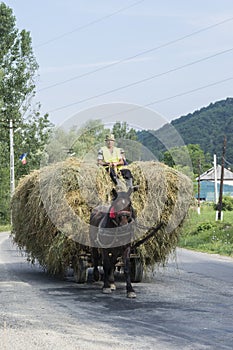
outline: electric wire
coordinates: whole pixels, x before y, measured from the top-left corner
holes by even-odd
[[[121,8],[116,11],[109,14],[100,18],[94,20],[76,28],[70,31],[64,33],[56,37],[50,39],[45,42],[42,43],[35,46],[35,48],[36,48],[49,44],[62,38],[73,33],[84,29],[94,24],[102,22],[102,21],[112,17],[113,16],[117,14],[133,7],[145,1],[146,0],[141,0],[127,6]]]
[[[228,161],[224,158],[223,158],[226,163],[231,166],[233,166],[233,164]]]
[[[229,81],[232,80],[233,80],[233,76],[208,84],[194,89],[188,90],[184,92],[174,95],[167,97],[163,99],[156,100],[145,105],[144,106],[146,107],[159,103],[171,100],[172,99],[179,97],[184,96],[191,93],[199,91],[205,89],[209,87],[215,86]]]
[[[167,97],[163,99],[155,100],[139,107],[149,107],[151,106],[159,103],[168,101],[178,97],[184,96],[195,92],[200,91],[213,86],[216,86],[223,83],[233,80],[233,76],[232,76],[209,84],[201,86],[197,88],[185,91],[178,94]],[[133,112],[133,111],[138,109],[138,106],[119,112],[108,116],[115,116],[120,115],[123,113]],[[54,111],[56,110],[51,110],[53,111],[49,111],[48,114]]]
[[[216,53],[194,61],[188,63],[171,69],[167,71],[153,75],[149,77],[130,83],[104,92],[93,96],[88,97],[84,99],[68,104],[54,109],[49,111],[50,112],[54,112],[63,109],[82,103],[101,97],[102,97],[115,92],[131,87],[144,83],[159,77],[172,73],[185,68],[193,65],[207,60],[232,51],[233,47],[226,50],[221,51]]]
[[[159,103],[165,102],[171,100],[175,98],[184,96],[195,92],[203,90],[207,88],[221,84],[231,80],[233,80],[233,76],[221,80],[210,83],[206,85],[201,86],[197,88],[185,91],[178,94],[174,95],[161,99],[155,100],[146,104],[145,104],[140,107],[149,107]],[[114,116],[120,115],[123,113],[133,112],[135,110],[139,108],[137,107],[133,107],[123,111],[122,111],[118,113],[113,113],[115,114],[111,116]]]
[[[146,54],[153,52],[171,45],[203,32],[218,26],[226,23],[233,20],[233,17],[228,18],[223,21],[214,24],[203,28],[196,31],[183,36],[160,45],[140,52],[134,55],[128,57],[106,65],[95,69],[90,71],[62,81],[52,84],[38,90],[39,92],[58,86],[69,82],[75,80],[88,76],[95,73],[112,67],[117,65],[134,59]]]

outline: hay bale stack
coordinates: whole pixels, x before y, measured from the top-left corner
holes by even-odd
[[[55,274],[63,274],[70,264],[84,248],[88,247],[89,216],[92,208],[101,203],[107,203],[111,200],[110,193],[113,185],[108,174],[103,168],[99,168],[93,164],[86,164],[72,158],[65,161],[48,166],[33,172],[20,180],[12,200],[12,218],[13,224],[12,233],[14,240],[20,248],[27,252],[29,261],[33,262],[37,260],[48,272]],[[184,175],[158,162],[134,162],[129,167],[134,177],[134,183],[139,185],[139,191],[132,194],[132,201],[137,213],[137,221],[139,225],[136,231],[136,239],[139,239],[159,223],[163,222],[164,226],[157,234],[138,249],[146,266],[152,266],[155,262],[164,263],[169,255],[176,247],[179,235],[179,229],[184,220],[192,198],[192,181]]]
[[[135,183],[139,184],[140,190],[134,194],[133,203],[134,207],[137,211],[137,220],[140,225],[151,228],[146,233],[150,232],[160,223],[164,224],[160,230],[148,241],[139,248],[141,255],[146,266],[152,266],[156,263],[160,263],[164,264],[169,256],[169,254],[173,252],[177,245],[179,237],[180,230],[186,217],[188,210],[193,198],[193,188],[192,181],[185,175],[159,162],[135,162],[130,165],[130,170],[134,175]],[[143,230],[139,229],[137,235],[138,237],[143,235]]]

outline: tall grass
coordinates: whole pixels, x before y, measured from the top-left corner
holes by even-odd
[[[203,203],[201,207],[200,214],[198,214],[197,210],[193,208],[190,209],[188,218],[182,230],[178,246],[203,252],[214,253],[229,256],[233,256],[233,211],[223,211],[223,221],[216,221],[216,212],[211,204],[207,203]]]

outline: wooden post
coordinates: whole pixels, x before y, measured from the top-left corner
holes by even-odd
[[[217,181],[217,163],[216,154],[214,154],[214,180],[215,196],[215,204],[219,203],[218,202],[218,196]]]
[[[222,156],[221,177],[220,182],[219,198],[218,207],[218,214],[217,218],[218,220],[222,220],[222,205],[223,191],[224,173],[225,158],[226,146],[226,134],[224,137],[223,149]]]
[[[13,196],[15,188],[15,183],[14,166],[14,141],[13,136],[14,132],[13,127],[13,122],[11,118],[10,121],[9,129],[10,133],[10,191],[11,197]]]
[[[201,169],[200,160],[199,158],[198,165],[198,206],[197,211],[200,216],[200,173]]]

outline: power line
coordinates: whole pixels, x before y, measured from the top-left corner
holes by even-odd
[[[183,92],[166,98],[158,100],[156,100],[145,105],[143,106],[146,107],[159,103],[163,102],[179,97],[192,93],[198,91],[205,89],[209,87],[215,86],[231,80],[233,80],[233,77],[231,77],[211,83],[200,87]]]
[[[203,58],[194,61],[180,66],[176,67],[164,72],[156,74],[146,78],[124,85],[117,88],[112,89],[96,95],[80,100],[57,108],[50,111],[48,112],[52,112],[67,108],[72,106],[75,105],[95,99],[99,97],[102,97],[112,93],[115,92],[131,87],[141,84],[154,79],[165,75],[182,69],[193,65],[204,61],[218,56],[229,52],[233,50],[233,48],[228,49]]]
[[[181,37],[167,42],[158,46],[142,51],[134,55],[128,57],[106,65],[76,76],[47,86],[37,91],[42,91],[61,85],[69,82],[75,80],[88,76],[95,73],[112,67],[117,65],[131,60],[141,56],[158,50],[188,38],[213,28],[226,23],[233,20],[233,17],[232,17],[225,20],[206,27]]]
[[[100,18],[94,20],[76,28],[72,30],[62,34],[56,37],[50,39],[43,43],[36,45],[35,48],[37,48],[46,45],[50,43],[58,40],[64,37],[73,33],[84,29],[90,26],[103,21],[117,14],[135,6],[145,1],[146,0],[141,0],[132,4],[121,8],[116,11],[109,14]]]
[[[231,77],[214,82],[194,89],[188,90],[184,92],[161,99],[152,101],[152,102],[145,104],[139,107],[148,107],[159,103],[168,101],[172,99],[190,94],[194,92],[200,91],[205,89],[209,87],[215,86],[226,82],[232,80],[233,80],[233,76]],[[114,114],[109,116],[110,117],[114,116],[121,115],[124,113],[133,112],[133,111],[138,109],[138,105],[137,107],[133,107],[128,109]]]
[[[224,160],[227,164],[232,166],[233,164],[228,161],[224,158]]]
[[[182,92],[178,94],[167,97],[159,100],[155,100],[149,103],[145,104],[139,107],[148,107],[159,103],[168,101],[172,99],[190,94],[194,92],[200,91],[209,87],[215,86],[231,80],[233,80],[233,76],[231,77],[214,82],[200,87]],[[137,107],[133,107],[123,111],[109,115],[109,117],[120,115],[121,115],[124,113],[133,112],[133,111],[138,109],[138,105]]]

